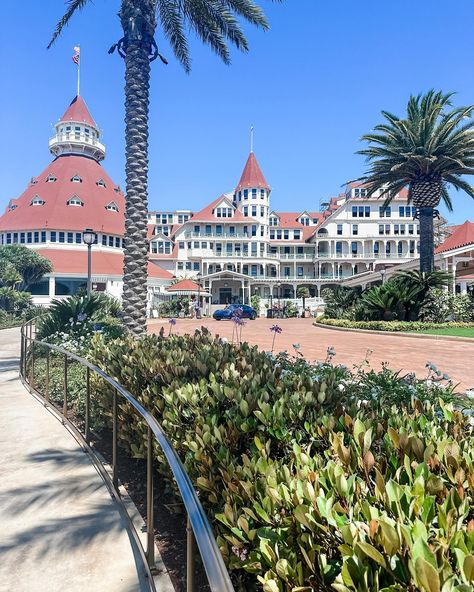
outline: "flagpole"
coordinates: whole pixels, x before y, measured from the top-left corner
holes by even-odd
[[[82,56],[79,52],[78,66],[77,75],[77,96],[81,95],[80,94],[80,71]],[[76,46],[79,47],[80,49],[80,46]]]

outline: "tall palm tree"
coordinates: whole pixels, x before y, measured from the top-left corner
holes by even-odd
[[[358,153],[366,156],[370,164],[366,174],[358,180],[368,184],[368,196],[382,188],[386,206],[402,188],[408,186],[408,199],[417,209],[420,225],[420,272],[431,272],[434,267],[434,210],[442,199],[450,212],[453,206],[448,191],[449,186],[465,191],[469,196],[474,197],[474,190],[462,176],[474,174],[474,122],[471,118],[474,106],[452,108],[451,100],[453,93],[445,94],[431,90],[424,95],[411,96],[408,102],[406,115],[403,119],[382,110],[385,122],[375,127],[374,132],[361,137],[371,145]]]
[[[158,57],[166,63],[165,59],[159,54],[154,38],[158,23],[175,55],[186,71],[190,72],[190,56],[185,30],[187,26],[226,63],[230,64],[229,42],[241,51],[248,52],[248,44],[239,24],[238,17],[264,30],[268,29],[268,24],[262,9],[252,0],[121,0],[119,14],[124,36],[118,43],[112,46],[110,53],[117,49],[125,63],[126,208],[125,215],[124,274],[123,306],[125,324],[136,336],[146,331],[147,269],[148,256],[147,225],[148,195],[148,131],[150,62]],[[66,12],[58,23],[49,46],[51,46],[75,13],[86,5],[89,0],[68,0]]]

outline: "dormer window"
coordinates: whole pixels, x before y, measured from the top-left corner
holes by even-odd
[[[270,222],[270,226],[278,226],[278,218],[276,217],[270,217],[269,222]]]
[[[114,189],[115,192],[117,193],[121,193],[121,189],[120,186],[116,186]]]
[[[12,211],[17,208],[17,205],[13,204],[9,206],[9,210]]]
[[[81,206],[81,208],[84,204],[78,196],[74,195],[72,198],[67,201],[67,205],[72,206]]]
[[[35,195],[30,204],[30,205],[35,206],[40,206],[45,204],[45,201],[41,199],[38,195]]]
[[[52,182],[56,182],[57,180],[57,178],[53,175],[51,174],[50,173],[46,179],[46,182],[50,183]]]
[[[219,218],[223,217],[224,218],[228,218],[233,217],[233,209],[231,208],[223,207],[219,207],[215,209],[215,216]]]
[[[71,182],[76,183],[82,183],[82,179],[79,175],[75,175],[71,178]]]
[[[30,181],[31,186],[32,185],[36,185],[38,182],[36,178],[32,177]]]
[[[105,189],[106,185],[103,179],[99,179],[96,183],[96,185],[100,187],[104,187]]]
[[[117,204],[115,202],[111,202],[105,206],[105,209],[109,211],[119,212],[118,208]]]

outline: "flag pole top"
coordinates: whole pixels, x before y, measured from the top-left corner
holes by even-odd
[[[251,125],[250,130],[250,152],[253,153],[254,141],[254,127],[255,126]]]

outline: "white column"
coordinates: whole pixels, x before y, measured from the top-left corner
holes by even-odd
[[[55,297],[55,278],[52,276],[50,276],[49,279],[49,295],[50,299],[56,298]]]
[[[460,284],[460,290],[463,295],[467,294],[467,282],[465,281],[461,281]]]

